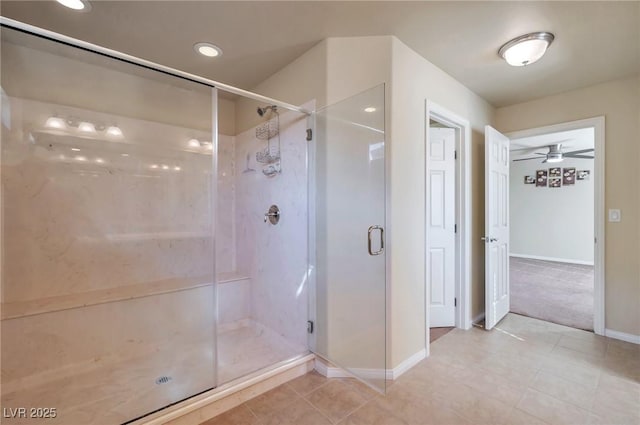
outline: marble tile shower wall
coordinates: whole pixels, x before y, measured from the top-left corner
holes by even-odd
[[[34,300],[149,283],[168,279],[197,278],[204,282],[211,282],[212,225],[210,217],[211,201],[208,190],[211,173],[211,156],[182,149],[186,132],[194,131],[163,124],[118,117],[118,122],[127,139],[122,142],[73,137],[51,131],[40,131],[47,116],[43,111],[57,110],[64,116],[78,116],[110,123],[114,116],[102,117],[89,111],[12,98],[13,131],[3,142],[3,166],[2,170],[4,227],[3,302]],[[26,143],[27,134],[21,134],[22,123],[39,123],[40,128],[31,131],[32,143]],[[200,140],[211,139],[206,133],[196,132]],[[29,116],[21,116],[21,111],[28,111]]]
[[[306,152],[308,143],[305,139],[307,122],[306,117],[292,112],[285,112],[280,114],[281,173],[269,177],[262,173],[264,165],[256,161],[256,153],[266,147],[266,142],[256,138],[255,128],[236,135],[235,139],[236,157],[245,159],[236,175],[236,210],[237,266],[239,271],[250,276],[250,303],[251,319],[283,336],[303,352],[306,348],[306,325],[308,308],[306,278],[307,272],[307,173]],[[273,203],[281,210],[281,221],[276,225],[264,222],[264,215]]]
[[[218,170],[216,218],[216,274],[231,273],[237,273],[235,247],[236,249],[235,236],[235,178],[236,172],[235,143],[235,137],[227,135],[219,134],[218,145]]]

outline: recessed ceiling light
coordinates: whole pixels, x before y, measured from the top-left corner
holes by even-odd
[[[162,169],[167,170],[169,169],[169,166],[164,164],[162,165]]]
[[[499,50],[498,53],[507,63],[513,66],[525,66],[536,62],[543,56],[549,46],[555,38],[553,34],[548,32],[534,32],[517,37],[504,44]]]
[[[122,131],[119,127],[115,126],[111,126],[106,129],[106,133],[110,136],[119,138],[124,136],[123,135]]]
[[[158,167],[158,165],[157,164],[153,164],[149,167],[152,169],[157,169]]]
[[[81,11],[87,11],[91,9],[91,6],[89,2],[85,0],[56,0],[57,2],[66,7],[74,10]]]
[[[177,166],[176,167],[175,165],[174,170],[179,171],[181,170],[181,167]]]
[[[78,126],[78,130],[81,132],[91,133],[95,133],[96,131],[94,124],[93,124],[89,122],[80,122]]]
[[[87,158],[83,156],[75,156],[74,160],[75,158],[78,161],[86,161]]]
[[[374,107],[367,107],[363,110],[366,112],[371,113],[376,111],[377,109]]]
[[[121,156],[123,157],[127,157],[130,155],[127,153],[121,153]]]
[[[222,49],[215,45],[211,43],[205,42],[200,42],[193,45],[196,52],[204,56],[211,57],[217,57],[222,55]]]
[[[48,118],[45,124],[45,127],[57,129],[62,129],[66,128],[66,124],[64,120],[61,118],[52,116]]]
[[[104,160],[101,158],[96,158],[95,161],[97,163],[104,163]]]
[[[77,148],[72,148],[69,150],[77,152],[81,151],[81,149]]]

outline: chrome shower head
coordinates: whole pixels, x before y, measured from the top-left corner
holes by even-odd
[[[258,115],[262,117],[263,116],[269,111],[275,112],[278,110],[277,109],[276,105],[268,105],[270,106],[262,107],[258,107],[257,110]]]

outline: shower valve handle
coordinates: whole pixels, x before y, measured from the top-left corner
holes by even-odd
[[[265,224],[268,220],[271,224],[275,224],[274,225],[278,223],[280,218],[280,211],[277,205],[273,205],[269,208],[268,212],[264,214],[264,220]]]
[[[264,222],[267,222],[270,216],[271,217],[279,217],[280,213],[278,212],[268,212],[270,213],[265,213],[264,218]]]

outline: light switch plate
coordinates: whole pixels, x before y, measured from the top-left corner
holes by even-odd
[[[621,220],[621,210],[617,209],[609,209],[608,212],[608,218],[609,222],[620,222]]]

